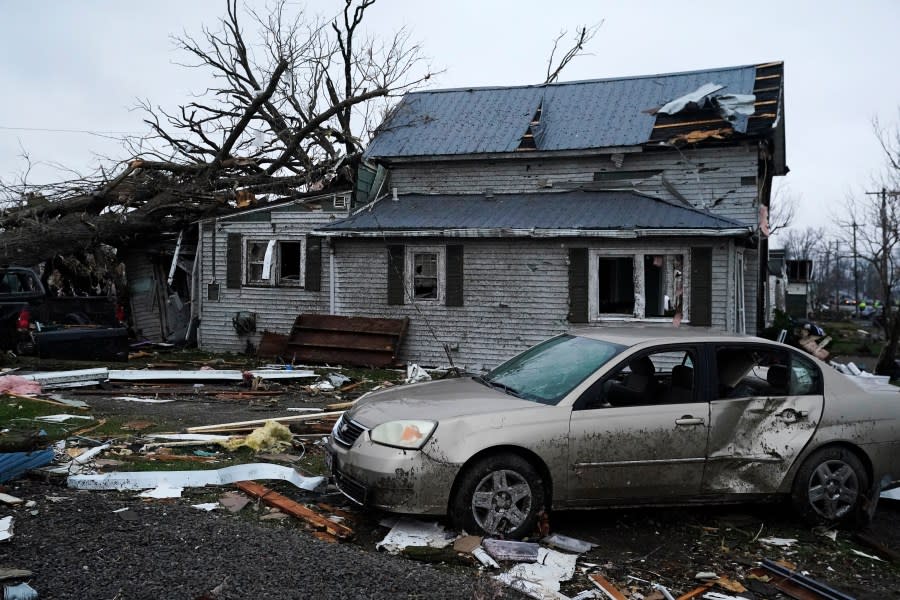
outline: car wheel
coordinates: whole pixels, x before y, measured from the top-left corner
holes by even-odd
[[[792,491],[792,500],[795,508],[805,520],[813,524],[826,523],[835,523],[857,514],[869,484],[866,470],[859,458],[851,450],[840,447],[827,447],[819,450],[810,455],[802,465],[795,478]]]
[[[544,490],[542,478],[534,467],[522,457],[512,454],[501,454],[487,457],[470,466],[462,475],[451,502],[451,516],[456,528],[469,532],[508,538],[521,538],[533,531],[540,511],[544,510]]]

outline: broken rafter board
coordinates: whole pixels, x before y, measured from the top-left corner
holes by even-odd
[[[710,590],[710,588],[714,586],[713,582],[709,582],[686,593],[678,597],[676,600],[693,600],[697,598]]]
[[[249,421],[235,422],[212,425],[190,427],[185,430],[189,433],[214,433],[223,431],[227,431],[249,429],[265,425],[266,421],[275,421],[281,423],[288,423],[312,420],[319,420],[328,417],[338,417],[343,414],[343,411],[335,411],[291,416],[285,417],[276,417]]]
[[[324,531],[340,539],[350,539],[354,534],[353,530],[341,524],[330,520],[323,515],[266,487],[251,481],[239,481],[234,484],[238,489],[252,496],[260,499],[266,504],[302,520],[308,523],[316,529]]]
[[[620,590],[617,588],[603,576],[597,573],[588,575],[588,577],[601,592],[611,600],[627,600]]]
[[[243,381],[243,372],[239,370],[161,370],[138,370],[109,370],[109,381]]]
[[[285,380],[304,379],[317,378],[319,375],[312,371],[302,370],[277,370],[260,369],[248,371],[253,377],[259,377],[265,381],[274,380]]]
[[[798,594],[808,592],[812,592],[825,600],[854,600],[852,596],[847,595],[803,574],[788,568],[765,557],[762,562],[762,568],[778,577],[773,577],[773,582],[778,589],[794,597],[805,597]]]
[[[48,372],[41,372],[24,375],[21,376],[26,379],[40,383],[43,389],[48,389],[70,387],[75,387],[97,385],[101,382],[107,380],[109,376],[109,370],[105,368],[96,368],[94,369],[86,369],[66,371]]]
[[[267,463],[248,463],[215,470],[136,472],[113,472],[96,475],[73,475],[68,478],[67,484],[70,488],[93,490],[133,490],[150,489],[165,485],[172,487],[203,487],[209,485],[227,485],[237,482],[257,479],[286,481],[301,489],[314,491],[325,484],[325,477],[303,477],[295,470],[284,466]]]

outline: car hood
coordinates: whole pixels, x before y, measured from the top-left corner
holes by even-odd
[[[474,381],[471,376],[396,387],[373,393],[359,401],[347,414],[352,419],[361,425],[370,428],[385,422],[401,419],[423,419],[439,421],[446,418],[541,407],[539,403],[517,398]]]

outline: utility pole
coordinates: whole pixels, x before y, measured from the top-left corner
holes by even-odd
[[[854,219],[852,223],[853,233],[853,263],[854,279],[855,309],[856,317],[860,318],[859,307],[859,284],[858,275],[857,252],[857,229],[858,225]]]

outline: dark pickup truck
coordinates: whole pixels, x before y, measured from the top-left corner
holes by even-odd
[[[55,297],[48,294],[36,273],[31,269],[19,267],[0,268],[0,348],[22,354],[35,354],[42,358],[121,361],[127,360],[128,352],[127,330],[121,323],[124,317],[113,298],[104,296],[65,296]]]

